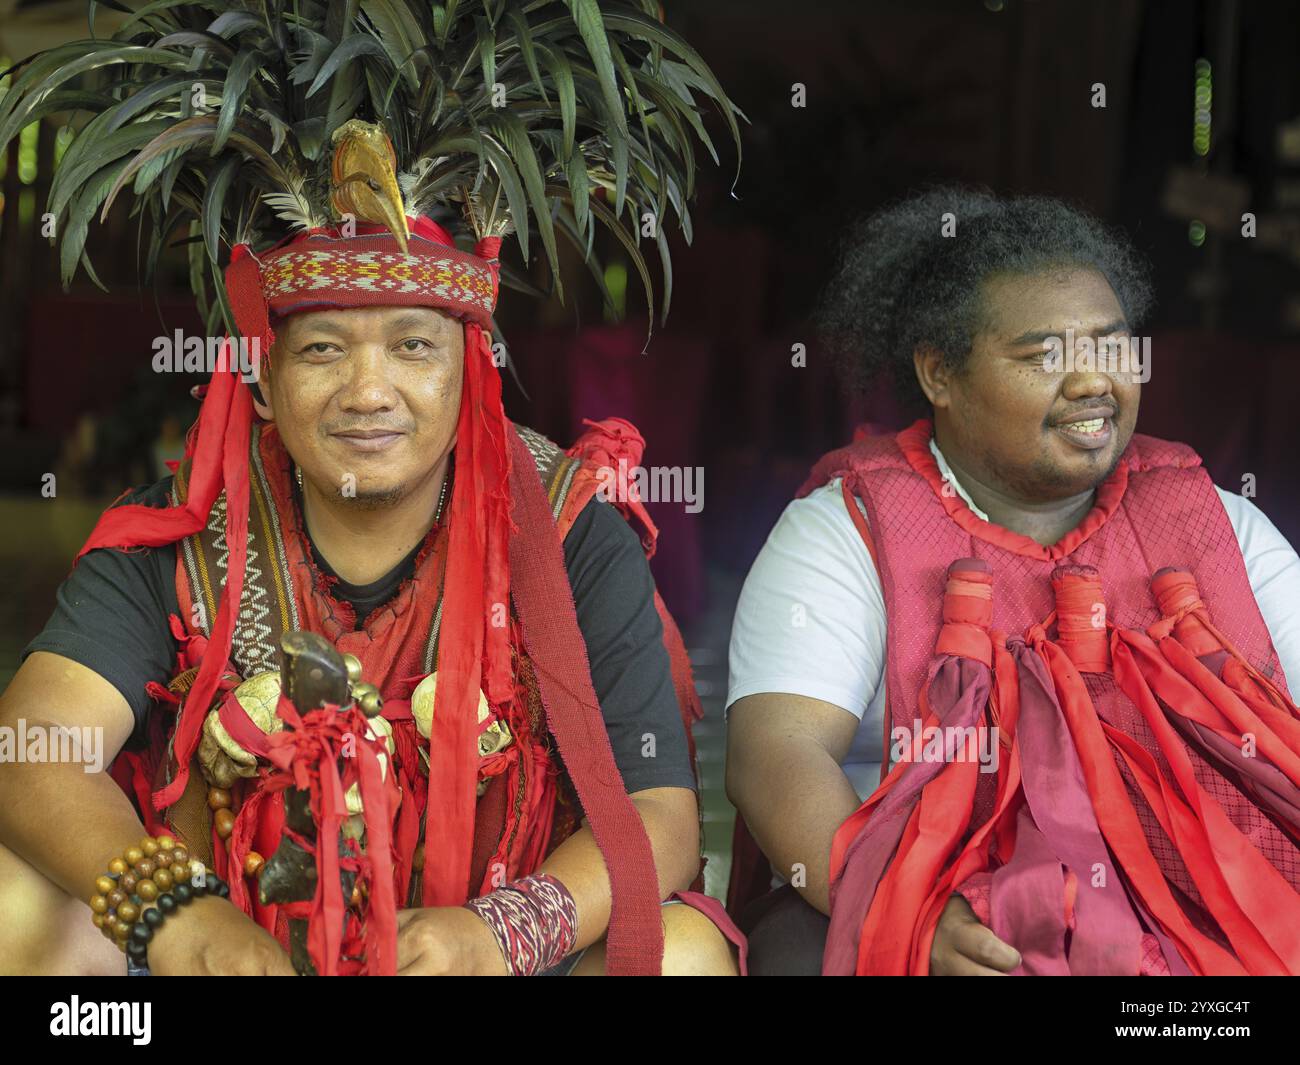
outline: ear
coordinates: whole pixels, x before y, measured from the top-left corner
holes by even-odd
[[[950,387],[953,374],[942,352],[931,346],[918,346],[913,355],[913,361],[918,383],[933,407],[944,408],[950,406]]]
[[[254,411],[263,421],[274,422],[274,414],[269,386],[270,374],[270,361],[268,357],[261,362],[257,380],[250,385],[250,391],[252,396]]]

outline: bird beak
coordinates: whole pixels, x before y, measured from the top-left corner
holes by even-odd
[[[387,167],[382,175],[378,177],[381,188],[375,195],[382,215],[384,224],[389,228],[402,252],[406,254],[410,234],[399,186],[391,167]]]

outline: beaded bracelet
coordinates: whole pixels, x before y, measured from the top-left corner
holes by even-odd
[[[192,860],[186,848],[171,837],[163,835],[145,838],[109,863],[107,872],[96,879],[94,895],[89,900],[94,925],[138,964],[143,965],[148,943],[166,916],[198,895],[213,893],[226,898],[230,890],[221,879],[203,869],[202,864]],[[196,875],[202,869],[202,879]]]

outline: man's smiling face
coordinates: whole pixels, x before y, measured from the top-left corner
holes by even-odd
[[[383,506],[397,502],[433,474],[454,443],[462,389],[464,338],[462,323],[438,310],[414,307],[379,307],[342,310],[330,309],[293,314],[278,326],[269,375],[269,408],[286,447],[310,481],[333,498],[353,498],[359,506]],[[355,497],[345,489],[354,484]]]
[[[982,285],[984,315],[965,366],[957,372],[945,371],[941,387],[930,396],[950,457],[985,483],[1029,504],[1066,499],[1096,487],[1112,472],[1135,430],[1141,387],[1134,374],[1119,372],[1103,361],[1104,371],[1053,368],[1044,346],[1047,338],[1058,337],[1063,345],[1070,330],[1076,345],[1085,337],[1096,340],[1129,338],[1129,327],[1116,295],[1104,276],[1094,270],[1070,268],[1023,276],[1000,275]]]

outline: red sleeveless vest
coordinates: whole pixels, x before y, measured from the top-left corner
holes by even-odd
[[[945,483],[929,445],[933,427],[922,419],[896,435],[865,437],[820,459],[798,495],[841,477],[846,504],[876,563],[887,611],[886,738],[894,726],[912,731],[925,678],[943,622],[941,609],[949,564],[961,558],[977,558],[989,563],[994,581],[992,631],[1019,636],[1048,621],[1055,605],[1051,574],[1062,563],[1093,566],[1100,574],[1108,622],[1142,632],[1163,616],[1151,591],[1152,574],[1166,566],[1193,573],[1211,618],[1250,663],[1285,693],[1285,680],[1272,642],[1251,590],[1237,539],[1213,484],[1195,452],[1188,446],[1135,434],[1112,475],[1097,490],[1094,506],[1078,526],[1050,547],[979,518]],[[1270,859],[1289,882],[1300,890],[1300,855],[1294,843],[1197,753],[1190,754],[1198,783],[1221,800],[1232,822]],[[1151,730],[1139,712],[1109,679],[1088,674],[1090,692],[1101,719],[1125,732],[1166,765]],[[1124,764],[1118,763],[1148,841],[1165,875],[1196,904],[1200,896],[1175,847],[1164,834]],[[982,777],[975,801],[977,815],[992,810],[992,777]]]

